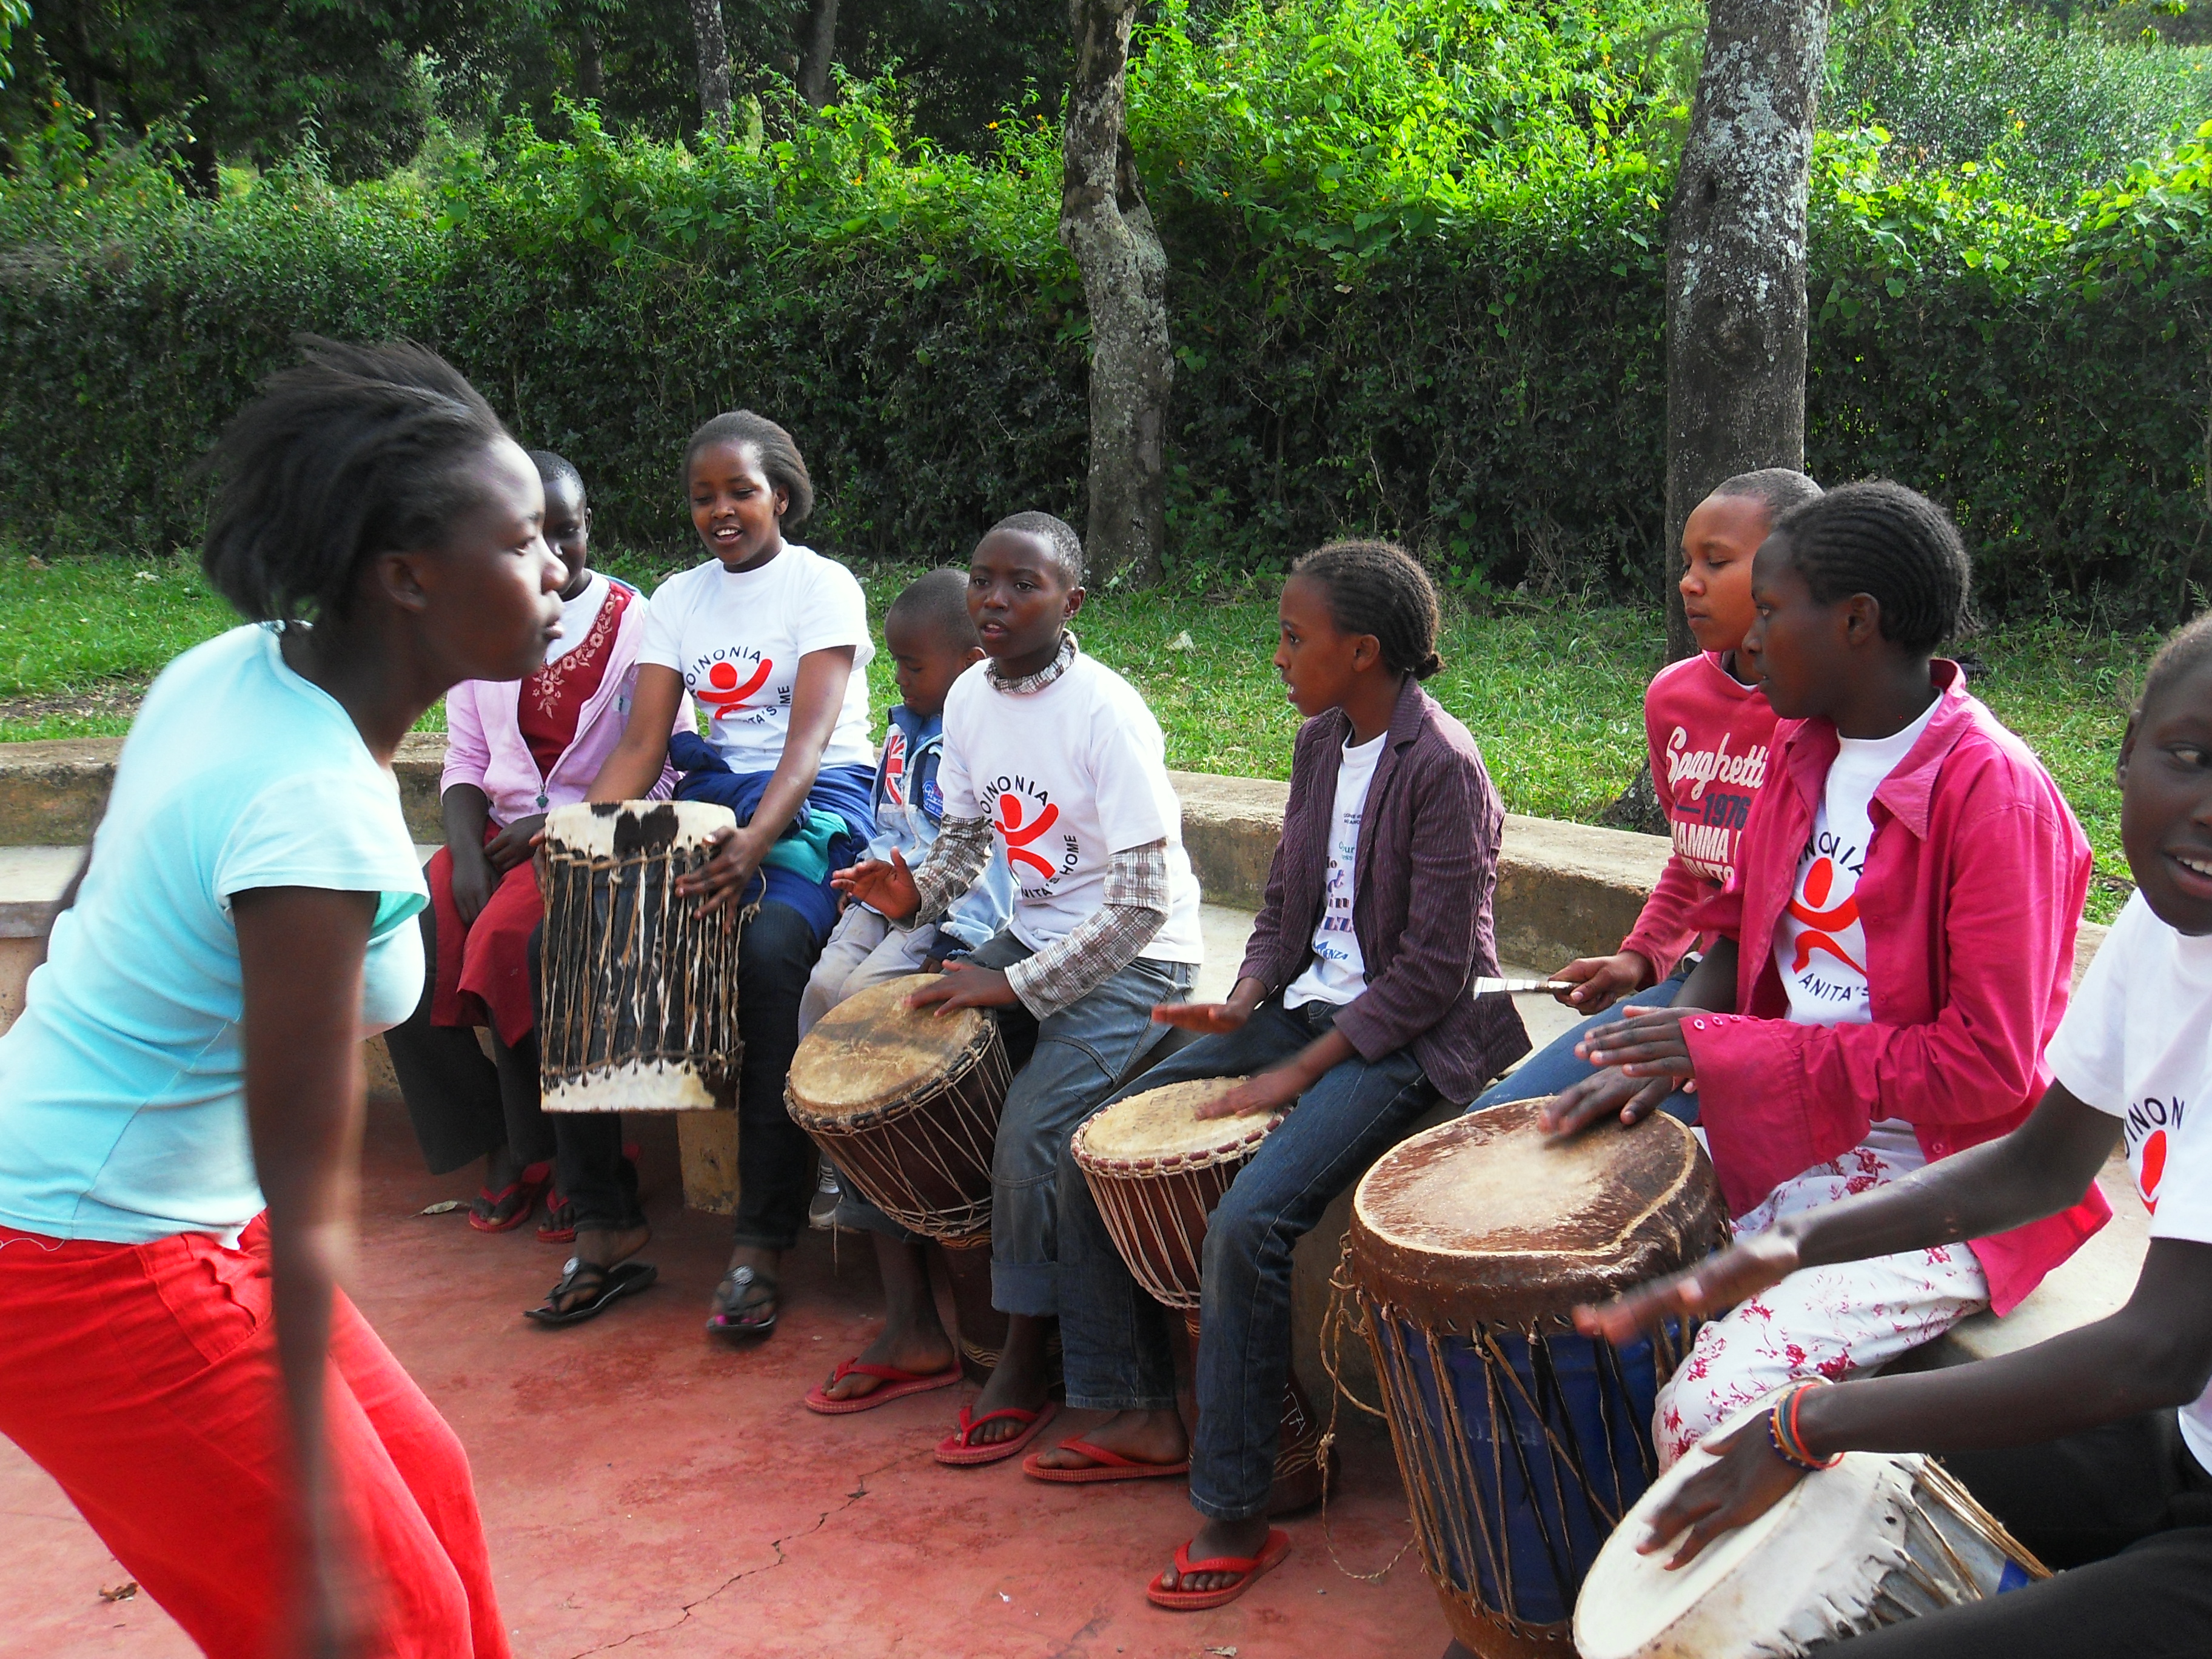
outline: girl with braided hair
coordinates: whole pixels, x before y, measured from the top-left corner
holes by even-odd
[[[1961,669],[1932,653],[1961,622],[1969,585],[1966,552],[1948,514],[1908,488],[1874,481],[1841,488],[1784,517],[1757,551],[1751,586],[1755,615],[1743,644],[1777,715],[1771,762],[1737,853],[1735,880],[1692,917],[1716,939],[1669,1009],[1637,1008],[1584,1039],[1581,1053],[1601,1070],[1558,1096],[1545,1115],[1554,1131],[1571,1133],[1611,1112],[1632,1123],[1678,1089],[1692,1091],[1740,1239],[2008,1133],[2025,1119],[2051,1080],[2042,1054],[2066,1007],[2091,860],[2087,842],[2057,787],[2033,753],[1968,692]],[[1986,1306],[2004,1316],[2110,1217],[2094,1188],[2069,1209],[1970,1242],[1806,1268],[1707,1325],[1659,1399],[1654,1438],[1668,1464],[1736,1411],[1793,1379],[1840,1377],[1881,1365]]]
[[[1203,1524],[1147,1592],[1158,1606],[1193,1611],[1229,1601],[1284,1558],[1291,1542],[1267,1522],[1291,1358],[1291,1252],[1332,1200],[1440,1099],[1463,1103],[1529,1045],[1510,1000],[1469,995],[1473,978],[1498,972],[1491,915],[1504,810],[1472,735],[1420,686],[1439,667],[1437,599],[1412,556],[1389,543],[1355,540],[1327,545],[1297,562],[1281,594],[1275,666],[1302,715],[1284,827],[1239,976],[1227,1002],[1156,1008],[1153,1018],[1203,1034],[1115,1097],[1194,1079],[1249,1079],[1198,1110],[1200,1117],[1230,1117],[1297,1107],[1262,1144],[1211,1218],[1205,1239],[1194,1444],[1177,1415],[1166,1312],[1136,1285],[1063,1138],[1059,1164],[1061,1317],[1068,1404],[1110,1413],[1083,1436],[1026,1459],[1024,1472],[1040,1480],[1084,1484],[1189,1474],[1190,1499]]]

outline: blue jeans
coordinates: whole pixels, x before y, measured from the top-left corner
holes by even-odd
[[[1438,1097],[1409,1049],[1370,1064],[1355,1056],[1339,1064],[1310,1087],[1239,1174],[1210,1219],[1202,1255],[1201,1340],[1196,1364],[1197,1425],[1189,1487],[1193,1505],[1209,1517],[1237,1521],[1263,1513],[1274,1476],[1284,1392],[1291,1363],[1292,1249],[1334,1197],[1389,1148]],[[1176,1404],[1169,1311],[1138,1286],[1112,1240],[1063,1137],[1060,1157],[1062,1340],[1068,1404],[1087,1409],[1163,1410]],[[1130,1095],[1184,1079],[1254,1073],[1287,1059],[1333,1026],[1335,1008],[1313,1003],[1289,1011],[1272,999],[1238,1032],[1206,1036],[1168,1058],[1121,1092]]]
[[[1018,1006],[996,1011],[1011,1055],[1018,1055],[1033,1034],[1035,1048],[1014,1075],[994,1142],[992,1228],[992,1303],[1000,1312],[1045,1318],[1061,1313],[1058,1158],[1076,1127],[1133,1073],[1171,1029],[1151,1020],[1154,1006],[1186,1000],[1194,975],[1193,966],[1140,958],[1104,980],[1075,1003],[1038,1022]],[[911,1235],[847,1186],[836,1214],[836,1225],[910,1240]],[[1035,953],[1009,933],[1000,933],[969,957],[976,966],[1003,969]]]
[[[1624,1006],[1652,1007],[1671,1006],[1696,963],[1686,958],[1670,976],[1648,990],[1632,994],[1575,1025],[1494,1085],[1474,1102],[1468,1110],[1477,1111],[1508,1103],[1554,1095],[1595,1074],[1596,1068],[1577,1056],[1575,1048],[1585,1035],[1600,1026],[1620,1022]],[[1697,1096],[1677,1091],[1662,1103],[1662,1109],[1688,1124],[1698,1121]]]

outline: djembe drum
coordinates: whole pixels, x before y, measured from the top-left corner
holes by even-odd
[[[829,1011],[800,1042],[787,1075],[786,1102],[789,1114],[860,1194],[895,1222],[939,1243],[945,1252],[965,1364],[980,1371],[994,1367],[1003,1346],[1006,1317],[991,1308],[988,1281],[992,1158],[996,1130],[1012,1073],[995,1019],[978,1009],[962,1009],[947,1015],[906,1007],[906,997],[938,976],[913,974],[860,991]]]
[[[2025,1586],[2051,1575],[1946,1469],[1922,1456],[1850,1452],[1835,1468],[1808,1475],[1758,1520],[1722,1535],[1680,1571],[1664,1570],[1672,1551],[1638,1554],[1651,1515],[1714,1456],[1695,1449],[1650,1487],[1600,1553],[1583,1584],[1574,1617],[1575,1650],[1585,1659],[1794,1659],[1849,1636]]]
[[[720,916],[702,915],[700,899],[675,894],[677,878],[706,865],[714,831],[736,826],[727,807],[696,802],[634,801],[563,806],[547,814],[543,849],[544,897],[539,1034],[544,1109],[556,1113],[708,1109],[730,1103],[744,1050],[737,1021],[738,933]]]
[[[1085,1121],[1074,1133],[1070,1148],[1117,1249],[1138,1284],[1163,1304],[1182,1313],[1195,1353],[1200,1334],[1203,1247],[1210,1216],[1267,1134],[1281,1123],[1285,1114],[1200,1120],[1195,1109],[1246,1079],[1230,1078],[1186,1080],[1139,1093],[1109,1106]],[[1287,1376],[1271,1513],[1300,1508],[1320,1496],[1319,1425],[1309,1399],[1293,1375]]]
[[[1690,1265],[1726,1240],[1726,1215],[1706,1155],[1686,1127],[1660,1114],[1628,1130],[1613,1119],[1566,1143],[1552,1142],[1537,1124],[1545,1101],[1532,1099],[1457,1118],[1406,1141],[1378,1162],[1358,1185],[1346,1247],[1352,1291],[1364,1319],[1425,1562],[1455,1636],[1483,1659],[1571,1654],[1569,1621],[1584,1576],[1605,1540],[1657,1473],[1650,1427],[1657,1389],[1686,1353],[1692,1330],[1675,1326],[1621,1350],[1572,1331],[1571,1309]]]

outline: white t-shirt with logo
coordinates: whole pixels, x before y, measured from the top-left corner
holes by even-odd
[[[1334,799],[1334,823],[1327,865],[1322,911],[1311,939],[1313,961],[1285,989],[1283,1000],[1287,1009],[1316,1001],[1342,1006],[1354,1000],[1366,987],[1364,957],[1353,927],[1354,883],[1358,835],[1366,799],[1388,732],[1363,745],[1345,744]]]
[[[943,717],[945,742],[938,777],[947,820],[988,816],[1018,887],[1011,925],[1015,936],[1034,950],[1054,942],[1101,908],[1110,855],[1165,839],[1170,885],[1169,917],[1140,954],[1148,960],[1195,963],[1202,961],[1198,887],[1181,839],[1180,806],[1166,776],[1164,737],[1140,696],[1110,669],[1079,651],[1057,679],[1040,691],[1018,696],[997,690],[988,679],[989,663],[977,663],[963,673],[948,693]]]
[[[2075,994],[2046,1052],[2057,1081],[2084,1103],[2121,1118],[2130,1168],[2150,1218],[2150,1237],[2212,1243],[2212,937],[2185,936],[2159,919],[2139,891],[2130,898]],[[2179,1413],[2182,1434],[2199,1463],[2212,1470],[2212,1389]]]
[[[674,669],[708,722],[708,737],[733,773],[773,771],[783,752],[799,659],[813,651],[850,646],[854,658],[839,718],[823,757],[822,765],[874,767],[877,756],[870,741],[866,667],[874,654],[862,589],[847,568],[804,546],[787,544],[772,561],[756,570],[733,574],[715,559],[668,579],[653,593],[637,661]]]
[[[1819,1026],[1871,1020],[1865,965],[1867,948],[1855,894],[1873,835],[1869,808],[1875,790],[1907,755],[1934,715],[1939,699],[1911,724],[1888,738],[1839,740],[1838,752],[1829,769],[1812,835],[1800,857],[1793,894],[1777,925],[1773,952],[1795,1022]]]

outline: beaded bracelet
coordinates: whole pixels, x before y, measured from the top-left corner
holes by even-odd
[[[1799,1402],[1806,1393],[1823,1384],[1817,1381],[1804,1381],[1777,1400],[1768,1414],[1768,1432],[1771,1444],[1777,1456],[1801,1469],[1815,1472],[1834,1468],[1842,1461],[1844,1454],[1839,1451],[1823,1460],[1812,1455],[1803,1443],[1797,1420]]]

